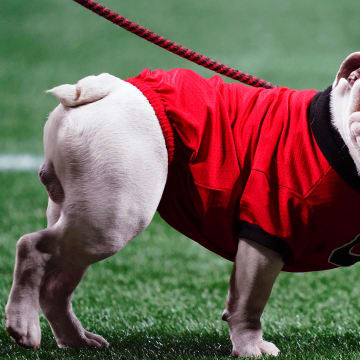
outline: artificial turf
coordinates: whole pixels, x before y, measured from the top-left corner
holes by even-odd
[[[43,340],[41,350],[34,352],[17,347],[10,339],[2,326],[0,330],[0,358],[23,359],[109,359],[228,359],[231,349],[226,323],[220,320],[225,299],[231,264],[170,229],[157,216],[147,231],[137,238],[118,254],[91,267],[75,294],[73,303],[75,311],[85,327],[104,336],[112,345],[105,351],[58,349],[46,321],[42,319]],[[278,345],[282,352],[281,359],[360,359],[360,347],[358,333],[358,321],[360,290],[358,285],[359,267],[306,274],[281,274],[277,282],[263,318],[265,337]],[[36,177],[36,173],[0,173],[0,181],[6,191],[0,192],[0,224],[2,231],[0,246],[0,309],[4,309],[11,282],[14,254],[15,240],[22,234],[43,228],[46,194]]]
[[[74,295],[74,309],[86,328],[105,337],[111,344],[109,349],[101,351],[57,349],[47,322],[42,318],[43,341],[41,350],[34,352],[22,349],[12,343],[0,323],[0,358],[21,359],[213,359],[228,358],[231,350],[226,323],[220,320],[225,300],[231,264],[178,234],[156,217],[151,226],[117,255],[91,267]],[[347,54],[360,48],[358,18],[360,3],[352,0],[333,1],[323,0],[284,1],[250,0],[205,1],[147,0],[128,1],[106,0],[105,4],[153,30],[202,53],[278,84],[298,88],[326,88],[332,81],[340,62]],[[193,65],[131,35],[78,6],[71,1],[35,0],[30,3],[19,0],[3,0],[0,12],[0,153],[41,153],[41,131],[47,114],[56,103],[52,97],[43,94],[43,90],[61,83],[74,82],[84,76],[106,71],[124,78],[135,74],[145,67],[158,68],[189,67],[206,76],[211,76],[210,72]],[[360,287],[360,264],[350,268],[307,274],[280,274],[263,317],[265,337],[281,349],[280,359],[360,359],[359,323]],[[0,313],[1,318],[11,283],[16,240],[23,234],[45,227],[46,194],[34,173],[4,173],[0,175]]]

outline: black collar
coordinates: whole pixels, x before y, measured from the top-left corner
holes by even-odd
[[[334,170],[354,189],[360,193],[360,177],[357,172],[355,164],[349,153],[349,151],[347,147],[339,133],[333,125],[331,121],[330,106],[330,95],[332,88],[331,86],[324,91],[317,93],[313,99],[309,109],[308,116],[315,139],[320,149],[327,160]]]

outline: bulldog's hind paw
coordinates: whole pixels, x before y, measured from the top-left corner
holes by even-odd
[[[100,349],[109,347],[109,343],[101,336],[90,332],[84,329],[84,333],[80,336],[75,338],[70,337],[67,339],[58,340],[58,347],[63,348],[95,348]]]
[[[241,346],[237,346],[233,348],[232,352],[232,356],[237,357],[250,357],[257,358],[263,356],[261,355],[272,356],[278,356],[278,355],[280,351],[273,343],[263,340],[260,341],[256,343],[252,343]]]
[[[6,309],[5,315],[6,329],[11,338],[19,345],[31,349],[36,350],[40,348],[41,336],[41,332],[38,313],[36,310],[31,310],[24,311],[19,307],[15,305],[14,306],[10,305]]]

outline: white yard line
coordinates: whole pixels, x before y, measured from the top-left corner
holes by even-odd
[[[0,154],[0,171],[37,171],[39,168],[43,160],[43,156],[39,155],[31,154]]]

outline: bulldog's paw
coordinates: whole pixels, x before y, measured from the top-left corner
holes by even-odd
[[[90,332],[86,330],[79,336],[75,337],[68,336],[70,337],[57,340],[58,347],[63,348],[95,348],[100,349],[108,347],[109,343],[101,336]]]
[[[257,358],[263,355],[268,356],[278,356],[280,350],[272,343],[264,340],[260,340],[255,343],[248,343],[234,346],[232,352],[232,356],[237,357],[252,357]]]
[[[6,330],[10,336],[18,345],[35,350],[40,349],[41,336],[41,332],[38,312],[32,308],[31,310],[15,305],[9,305],[6,307],[5,316]]]

